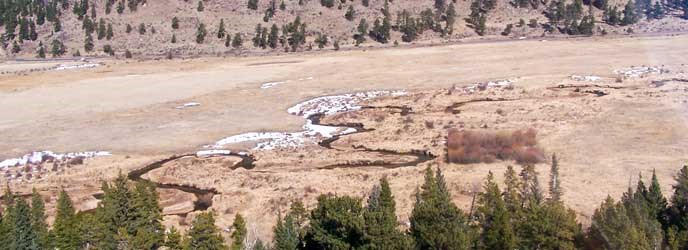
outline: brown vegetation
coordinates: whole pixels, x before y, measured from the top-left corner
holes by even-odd
[[[538,148],[536,139],[537,131],[531,128],[526,130],[518,130],[511,132],[505,131],[495,132],[460,131],[452,128],[448,133],[447,144],[448,161],[454,163],[459,163],[463,164],[484,162],[489,163],[497,159],[502,160],[507,160],[512,159],[521,164],[534,164],[544,160],[544,153],[542,149]]]

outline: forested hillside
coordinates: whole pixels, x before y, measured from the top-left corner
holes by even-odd
[[[495,38],[528,36],[599,35],[614,33],[681,31],[688,27],[688,1],[684,0],[627,0],[610,1],[606,0],[463,0],[459,1],[443,0],[241,0],[222,1],[218,0],[159,0],[0,0],[0,29],[2,48],[0,56],[49,57],[92,55],[131,57],[142,55],[184,55],[279,51],[293,52],[359,46],[393,46],[400,43],[423,42],[440,42],[464,38],[485,36]]]

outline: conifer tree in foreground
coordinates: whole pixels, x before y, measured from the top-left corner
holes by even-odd
[[[472,243],[473,232],[467,223],[467,219],[465,214],[453,204],[443,176],[438,169],[436,176],[429,166],[425,172],[425,181],[421,188],[417,193],[416,198],[416,203],[412,212],[410,219],[411,226],[410,231],[416,242],[417,248],[424,249],[467,249]]]
[[[380,186],[374,186],[368,200],[368,204],[363,214],[365,221],[365,234],[364,238],[365,242],[365,249],[411,249],[413,246],[410,238],[397,229],[397,222],[395,201],[386,177],[380,179]]]
[[[186,250],[224,250],[229,249],[225,244],[223,239],[219,232],[219,230],[215,225],[214,215],[210,211],[205,213],[201,213],[196,216],[193,221],[190,229],[187,234],[186,242],[184,248]]]
[[[245,248],[245,243],[247,232],[247,228],[246,223],[244,219],[241,215],[237,213],[234,220],[233,224],[233,228],[234,230],[231,235],[232,239],[232,243],[231,248],[233,250],[241,250]]]
[[[499,188],[497,183],[495,183],[493,173],[489,172],[486,182],[478,200],[477,218],[480,223],[481,231],[480,239],[478,245],[479,249],[517,249],[517,240],[514,228],[512,226],[512,221],[508,210],[504,202]]]
[[[51,235],[54,247],[60,249],[78,249],[80,246],[80,236],[77,230],[75,211],[71,199],[64,189],[59,192],[56,208],[57,210],[53,227],[50,233]]]

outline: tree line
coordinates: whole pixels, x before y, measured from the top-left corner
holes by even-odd
[[[534,165],[523,166],[520,172],[510,166],[505,170],[503,188],[496,182],[493,173],[489,172],[481,190],[473,193],[473,201],[468,211],[461,210],[453,202],[449,186],[440,168],[425,168],[423,184],[416,190],[415,203],[407,225],[401,225],[398,221],[394,196],[385,176],[373,187],[365,201],[358,197],[330,195],[319,195],[316,206],[308,211],[300,201],[294,201],[284,216],[280,215],[273,229],[274,237],[269,241],[247,239],[247,223],[241,215],[236,214],[229,240],[224,238],[215,224],[215,214],[211,212],[197,213],[186,234],[182,235],[175,227],[166,228],[161,225],[162,216],[155,185],[146,181],[131,183],[122,174],[112,182],[102,184],[103,197],[95,211],[77,213],[67,192],[61,190],[57,200],[55,220],[51,228],[47,225],[43,198],[34,190],[30,199],[15,196],[8,188],[3,197],[4,208],[0,223],[0,249],[242,249],[685,249],[688,245],[688,166],[684,166],[679,172],[669,201],[663,195],[654,170],[648,187],[640,176],[635,188],[629,187],[618,202],[609,197],[595,210],[590,227],[586,231],[577,220],[575,212],[563,204],[557,157],[552,156],[547,190],[542,190]]]

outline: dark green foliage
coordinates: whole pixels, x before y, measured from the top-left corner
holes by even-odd
[[[379,186],[374,186],[368,200],[368,204],[363,214],[365,222],[364,226],[365,236],[365,245],[364,249],[410,249],[413,247],[411,239],[406,235],[397,229],[397,222],[395,202],[388,182],[386,178],[381,178]]]
[[[244,249],[245,245],[245,241],[247,234],[247,228],[246,223],[244,219],[241,215],[237,213],[235,216],[234,221],[232,227],[233,227],[233,231],[231,236],[232,238],[232,242],[231,249],[234,250],[240,250]]]
[[[410,42],[416,39],[418,35],[423,30],[419,30],[418,25],[415,18],[411,17],[411,14],[405,10],[400,13],[398,17],[398,28],[401,33],[402,31],[402,41],[406,42]]]
[[[455,11],[454,3],[450,3],[449,7],[447,8],[446,17],[446,25],[444,31],[444,32],[448,34],[452,34],[453,33],[454,25],[457,14],[456,9]]]
[[[240,33],[236,33],[234,36],[234,38],[232,40],[232,47],[236,49],[241,47],[243,43],[243,40]]]
[[[217,38],[220,39],[225,37],[226,33],[224,22],[224,21],[222,18],[217,32]]]
[[[283,11],[286,10],[286,6],[284,0],[282,0],[280,4],[279,9]]]
[[[114,36],[113,28],[111,23],[108,23],[107,28],[106,34],[106,38],[107,40],[111,40]]]
[[[146,32],[146,28],[144,23],[140,23],[138,28],[138,32],[140,35],[144,35]]]
[[[40,58],[45,58],[46,56],[45,49],[43,45],[42,46],[42,42],[39,46],[39,48],[37,52],[37,57]]]
[[[299,249],[302,245],[302,239],[304,236],[304,231],[303,226],[306,215],[305,210],[300,202],[294,202],[288,214],[283,219],[279,218],[273,230],[274,235],[273,240],[273,248],[277,250],[294,250]]]
[[[129,24],[127,24],[126,27],[125,31],[127,34],[131,33],[131,32],[133,29],[131,25]]]
[[[98,25],[97,36],[98,40],[101,40],[106,37],[107,33],[106,32],[107,30],[105,22],[103,18],[101,18]]]
[[[364,228],[363,210],[360,199],[344,196],[341,197],[321,195],[318,199],[318,204],[316,208],[311,211],[310,224],[304,240],[307,249],[354,249],[363,246]]]
[[[202,23],[201,22],[197,28],[196,37],[196,43],[201,44],[205,41],[205,37],[207,34],[206,27],[205,29],[205,24]]]
[[[177,41],[176,34],[173,34],[171,39],[171,43],[176,43]]]
[[[80,246],[81,238],[76,226],[78,222],[75,216],[75,210],[69,196],[65,190],[61,190],[58,197],[57,204],[57,210],[53,227],[50,233],[52,237],[52,243],[55,248],[64,249],[76,249]]]
[[[363,6],[368,7],[369,5],[369,0],[362,0],[361,2]]]
[[[487,14],[490,9],[491,8],[487,8],[485,0],[474,0],[471,4],[470,8],[471,12],[469,16],[466,20],[475,31],[480,36],[484,35],[486,27],[485,23],[487,18]]]
[[[440,13],[445,11],[446,7],[446,0],[434,0],[434,6],[437,11],[440,12]]]
[[[171,28],[172,27],[174,29],[178,29],[179,27],[179,21],[177,17],[176,16],[172,18]]]
[[[278,45],[279,34],[279,30],[276,24],[273,24],[270,30],[270,33],[268,37],[268,46],[273,49],[277,47]]]
[[[365,18],[361,19],[357,28],[358,33],[354,34],[353,39],[354,37],[356,46],[360,45],[361,43],[365,42],[366,38],[365,40],[366,35],[368,32],[368,24]]]
[[[61,23],[59,19],[56,19],[54,23],[52,24],[54,24],[53,29],[54,32],[60,32],[62,29]]]
[[[29,23],[27,19],[25,18],[21,18],[19,24],[19,41],[22,42],[22,40],[30,40],[29,27]]]
[[[48,227],[45,221],[46,217],[45,212],[45,204],[43,198],[34,188],[32,192],[31,201],[31,208],[30,213],[31,223],[31,227],[33,231],[36,236],[37,242],[40,249],[45,249],[49,248],[50,241],[48,231]]]
[[[14,41],[13,42],[11,52],[15,54],[19,53],[20,51],[21,53],[21,48],[17,42],[16,40]]]
[[[661,223],[665,224],[667,220],[664,215],[668,205],[666,198],[663,196],[659,182],[657,178],[655,170],[653,170],[651,182],[650,186],[645,196],[647,200],[648,210],[650,215],[656,217]]]
[[[40,249],[39,244],[39,240],[32,228],[32,224],[30,216],[30,208],[24,199],[17,199],[11,212],[14,214],[11,217],[13,221],[13,225],[11,233],[14,237],[13,241],[11,246],[15,249],[37,250]]]
[[[84,42],[84,48],[86,52],[90,52],[93,51],[94,47],[93,39],[90,33],[87,33]]]
[[[493,173],[489,172],[483,191],[479,196],[477,204],[477,211],[476,216],[480,224],[481,231],[480,238],[478,245],[481,249],[517,249],[517,239],[508,210],[502,198],[501,192],[498,186],[494,181]]]
[[[202,12],[204,11],[204,7],[203,2],[202,0],[200,1],[198,1],[197,10],[198,12]]]
[[[559,171],[558,160],[555,153],[554,155],[553,153],[551,160],[550,176],[549,185],[549,192],[550,200],[555,201],[560,201],[562,193],[561,186],[559,178]]]
[[[355,17],[356,13],[353,7],[353,5],[349,5],[349,6],[346,13],[345,14],[345,18],[349,21],[353,21]]]
[[[192,223],[191,228],[187,234],[188,239],[185,241],[187,242],[184,246],[184,250],[222,250],[229,249],[225,244],[222,237],[219,233],[219,229],[215,225],[214,215],[209,212],[197,214]]]
[[[165,235],[166,239],[165,240],[164,246],[170,250],[182,250],[183,248],[182,241],[182,237],[175,227],[171,227]]]
[[[625,6],[625,7],[623,11],[623,19],[621,20],[621,24],[624,25],[630,25],[636,23],[639,19],[635,4],[634,4],[633,0],[629,0]]]
[[[258,6],[258,0],[248,0],[247,6],[248,8],[253,10],[257,10]]]
[[[369,33],[369,36],[374,40],[381,43],[385,43],[389,42],[390,36],[390,32],[391,26],[388,18],[387,17],[383,18],[384,19],[380,23],[380,19],[376,19],[372,28]]]
[[[128,50],[129,49],[125,50],[125,58],[129,59],[133,57],[132,53]]]
[[[116,9],[118,14],[122,14],[123,13],[125,9],[124,0],[120,0],[117,5],[117,8]]]
[[[323,49],[328,43],[329,42],[328,39],[327,35],[324,35],[319,33],[315,40],[315,42],[318,46],[319,49]]]
[[[416,195],[416,202],[410,218],[410,233],[414,237],[417,247],[421,249],[467,249],[471,245],[473,233],[471,227],[468,225],[466,215],[451,202],[451,197],[448,190],[443,176],[439,170],[434,174],[432,170],[428,167],[425,173],[425,181],[421,188]]]
[[[320,0],[321,5],[328,8],[332,8],[334,6],[335,0]]]
[[[37,32],[36,31],[36,26],[33,20],[32,20],[30,21],[29,22],[29,38],[32,42],[33,41],[37,40],[38,36]]]

